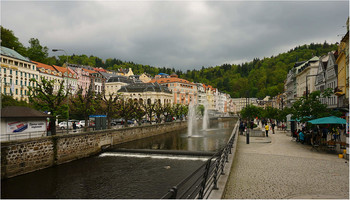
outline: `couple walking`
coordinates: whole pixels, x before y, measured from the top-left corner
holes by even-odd
[[[265,127],[266,137],[268,137],[269,126],[266,122]],[[275,125],[273,122],[271,126],[272,132],[274,134],[275,134],[274,129]]]

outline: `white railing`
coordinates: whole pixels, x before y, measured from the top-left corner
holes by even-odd
[[[27,139],[32,138],[43,137],[47,135],[46,131],[39,131],[37,132],[33,132],[17,133],[13,133],[3,134],[2,132],[0,139],[1,142],[16,140],[23,139]]]

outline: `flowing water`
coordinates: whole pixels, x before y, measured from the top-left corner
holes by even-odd
[[[90,157],[23,175],[7,179],[1,181],[1,198],[38,198],[47,199],[52,198],[89,199],[94,198],[122,199],[159,198],[167,192],[170,188],[178,183],[190,174],[206,161],[201,157],[177,156],[140,155],[124,153],[106,152],[99,155]],[[235,122],[231,121],[227,122],[216,122],[211,123],[209,130],[196,133],[190,138],[187,137],[187,131],[171,133],[139,140],[115,146],[114,148],[153,149],[176,150],[201,151],[209,151],[214,152],[225,145],[232,131]]]

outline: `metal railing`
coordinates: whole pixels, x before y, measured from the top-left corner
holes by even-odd
[[[224,169],[225,165],[228,161],[228,157],[231,152],[237,132],[238,123],[236,123],[235,127],[229,140],[227,144],[210,158],[201,166],[195,171],[177,185],[172,187],[161,199],[203,199],[208,198],[211,193],[213,189],[218,189],[217,184],[218,180],[220,176],[225,174]]]
[[[36,132],[31,132],[17,133],[13,133],[5,134],[1,133],[0,140],[2,142],[15,140],[26,139],[42,137],[45,137],[47,133],[45,132],[47,131],[38,131]]]

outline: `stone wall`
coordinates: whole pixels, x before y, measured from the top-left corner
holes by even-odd
[[[1,143],[1,178],[7,178],[27,173],[59,164],[94,155],[100,152],[102,148],[108,146],[148,137],[169,132],[183,129],[187,127],[187,122],[175,122],[156,125],[148,125],[137,127],[133,127],[110,130],[105,130],[90,132],[75,134],[61,135],[39,138],[35,138]]]

